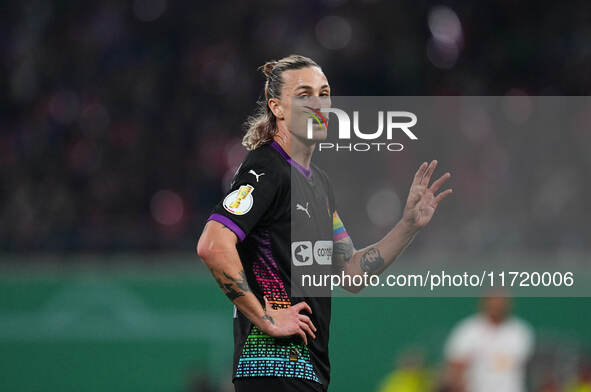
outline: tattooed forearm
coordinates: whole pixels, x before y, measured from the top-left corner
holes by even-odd
[[[226,284],[226,289],[225,293],[228,298],[232,301],[237,298],[245,295],[243,292],[237,291],[233,288],[231,284]]]
[[[235,278],[223,271],[223,276],[231,282],[222,282],[221,278],[215,277],[215,279],[219,286],[227,297],[232,301],[240,297],[244,296],[247,292],[251,291],[245,277],[244,271],[239,271],[239,278]]]
[[[228,279],[229,279],[237,285],[239,289],[240,289],[245,292],[247,292],[251,291],[246,279],[246,277],[244,271],[240,271],[239,274],[239,278],[235,278],[229,275],[225,272],[224,271],[224,276]]]
[[[349,241],[345,241],[341,242],[341,241],[334,243],[334,247],[333,252],[334,256],[336,257],[340,256],[343,257],[345,263],[349,263],[350,260],[353,254],[354,249],[353,244],[350,239]]]
[[[345,269],[346,264],[349,264],[355,250],[351,239],[348,237],[344,239],[334,243],[333,248],[333,261],[336,268],[339,272]]]
[[[366,272],[371,274],[375,273],[383,267],[385,263],[378,248],[371,248],[365,252],[361,257],[360,266],[362,270]]]
[[[227,297],[232,301],[237,298],[244,296],[244,292],[238,291],[233,287],[235,283],[223,283],[220,279],[216,278],[216,280],[219,286]]]

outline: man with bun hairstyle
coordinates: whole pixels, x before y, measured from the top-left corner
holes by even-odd
[[[333,255],[326,266],[327,271],[352,275],[379,274],[389,266],[411,241],[415,234],[430,221],[440,201],[451,193],[451,189],[435,194],[451,174],[447,173],[429,185],[438,161],[421,164],[413,180],[402,218],[383,239],[364,249],[356,250],[337,212],[332,186],[326,173],[310,161],[316,144],[326,138],[326,129],[315,124],[311,140],[307,137],[306,129],[291,126],[293,120],[302,113],[297,108],[304,107],[317,111],[330,101],[330,86],[320,66],[305,56],[291,55],[280,60],[267,62],[262,68],[266,79],[264,100],[260,100],[257,112],[248,119],[243,143],[249,152],[237,171],[227,196],[215,206],[199,239],[197,252],[211,271],[219,286],[234,304],[234,347],[233,380],[236,391],[326,391],[329,383],[330,369],[328,349],[331,306],[331,297],[292,297],[291,265],[307,265],[309,261],[309,244],[321,244]],[[360,291],[360,287],[343,287],[352,292]]]

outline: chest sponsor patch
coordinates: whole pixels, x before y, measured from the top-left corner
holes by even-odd
[[[316,263],[323,265],[331,265],[332,261],[333,241],[325,241],[319,240],[314,243],[314,247],[313,252]]]
[[[292,242],[291,246],[292,256],[292,261],[294,266],[308,266],[313,265],[314,262],[320,265],[331,265],[332,261],[333,241],[326,241],[320,240],[315,242],[307,241]]]

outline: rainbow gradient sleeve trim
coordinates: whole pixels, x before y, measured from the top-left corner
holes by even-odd
[[[336,210],[333,213],[333,241],[336,242],[345,238],[349,236]]]

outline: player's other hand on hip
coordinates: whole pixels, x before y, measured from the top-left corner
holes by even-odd
[[[429,184],[432,175],[437,165],[437,160],[433,160],[429,165],[427,162],[422,163],[415,175],[410,188],[409,194],[403,214],[402,221],[412,229],[417,231],[426,226],[430,221],[433,216],[438,205],[445,197],[452,193],[452,189],[448,189],[441,192],[437,193],[441,187],[452,175],[448,172],[444,174],[430,185]]]
[[[312,313],[310,306],[305,302],[300,302],[290,307],[276,310],[272,308],[266,297],[264,297],[265,303],[265,314],[261,328],[263,332],[274,337],[289,337],[295,335],[299,335],[305,344],[308,345],[308,336],[316,338],[315,333],[317,330],[308,316],[299,313],[303,310]]]

